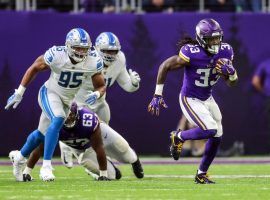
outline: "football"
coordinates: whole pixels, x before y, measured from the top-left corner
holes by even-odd
[[[226,58],[219,58],[216,63],[215,68],[217,72],[222,78],[226,80],[227,78],[228,80],[228,75],[225,75],[223,74],[221,69],[223,65],[232,65],[232,61],[230,59]]]
[[[228,65],[232,65],[232,61],[230,59],[226,58],[220,58],[218,59],[216,64],[224,65],[227,64]]]

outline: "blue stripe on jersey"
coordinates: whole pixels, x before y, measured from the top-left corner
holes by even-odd
[[[106,32],[106,34],[109,40],[109,44],[110,46],[114,46],[116,41],[115,40],[115,39],[112,33],[110,32]]]
[[[79,32],[81,41],[82,43],[86,43],[87,42],[87,38],[84,30],[80,28],[75,29]]]
[[[41,98],[41,104],[46,114],[50,119],[51,120],[55,117],[54,113],[53,113],[51,108],[49,104],[47,93],[47,88],[43,85],[41,89],[41,94],[40,92]]]
[[[49,64],[52,62],[53,58],[51,55],[49,56],[45,56],[45,59],[48,65]]]
[[[51,53],[53,57],[54,55],[53,50],[51,48],[50,50],[50,54]]]
[[[103,66],[102,62],[99,60],[97,64],[97,70],[100,71],[102,70]]]

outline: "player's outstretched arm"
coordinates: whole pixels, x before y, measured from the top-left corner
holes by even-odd
[[[105,152],[103,145],[102,139],[100,126],[98,124],[98,126],[94,132],[91,135],[90,139],[92,148],[93,148],[96,153],[100,171],[100,177],[108,177],[107,170],[107,160]],[[101,180],[103,180],[102,178]]]
[[[127,70],[126,68],[123,68],[121,72],[118,76],[116,80],[117,82],[125,91],[130,92],[134,92],[138,90],[139,88],[141,79],[139,75],[136,71],[134,71],[131,69]]]
[[[102,74],[100,73],[98,73],[92,76],[92,81],[95,91],[91,93],[88,95],[86,100],[84,101],[87,103],[91,105],[93,105],[97,100],[98,99],[104,95],[106,91],[106,87],[104,78]]]
[[[21,101],[26,88],[30,83],[35,78],[38,73],[45,70],[49,68],[49,67],[45,62],[43,56],[39,56],[35,61],[27,70],[24,75],[20,85],[18,89],[15,89],[15,93],[8,99],[7,104],[4,108],[8,110],[12,105],[14,109],[15,109]]]
[[[158,116],[160,111],[160,106],[164,108],[167,108],[167,106],[164,100],[162,95],[163,89],[167,74],[169,71],[179,69],[189,65],[189,63],[188,63],[179,57],[180,56],[174,55],[176,56],[173,56],[164,61],[159,67],[157,78],[155,93],[153,98],[148,106],[148,112],[150,112],[153,116],[153,114]]]

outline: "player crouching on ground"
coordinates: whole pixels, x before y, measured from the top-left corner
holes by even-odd
[[[69,116],[60,132],[60,139],[65,146],[69,148],[73,154],[77,159],[79,164],[83,166],[90,175],[99,180],[121,179],[121,172],[108,158],[106,163],[104,148],[107,155],[118,160],[118,161],[132,164],[133,170],[137,178],[143,178],[144,174],[139,160],[135,152],[131,149],[126,141],[116,132],[103,122],[99,122],[97,115],[93,112],[86,108],[78,109],[77,104],[73,102]],[[21,174],[23,181],[32,181],[31,172],[35,165],[42,154],[42,146],[39,146],[30,156],[27,162],[27,166]],[[102,168],[105,163],[107,167],[107,171]]]

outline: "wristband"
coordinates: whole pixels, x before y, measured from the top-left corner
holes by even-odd
[[[238,77],[236,71],[234,74],[229,76],[229,80],[231,81],[235,81]]]
[[[103,176],[108,177],[108,175],[107,170],[100,170],[100,176]]]
[[[16,92],[20,95],[23,96],[24,93],[26,89],[27,88],[22,85],[20,85]]]
[[[156,85],[155,94],[158,95],[162,96],[162,95],[164,84],[158,84]]]

